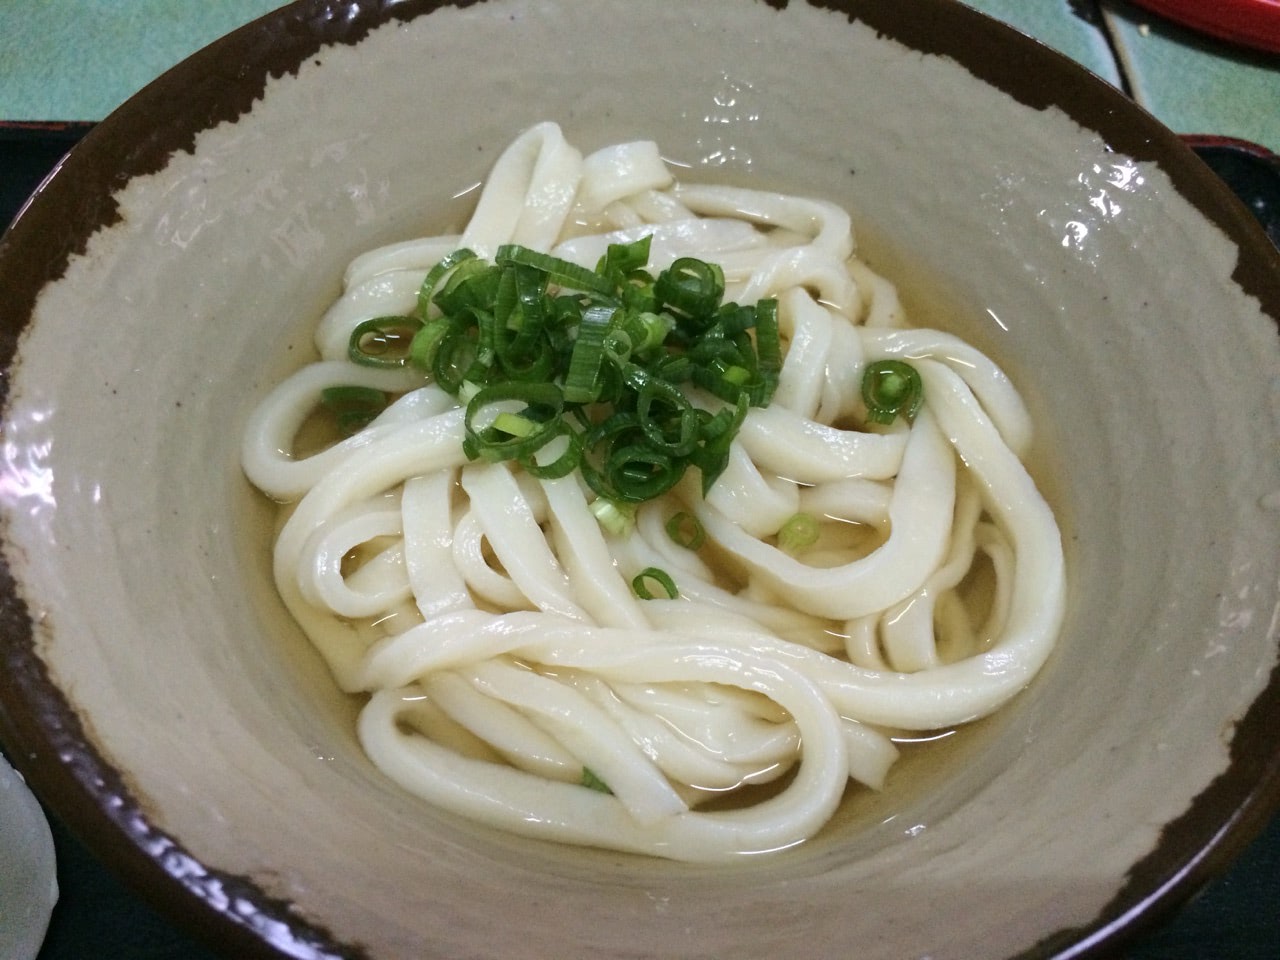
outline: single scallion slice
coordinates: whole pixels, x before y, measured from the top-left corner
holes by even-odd
[[[599,373],[604,354],[604,343],[615,309],[609,306],[593,306],[584,311],[578,329],[565,378],[564,391],[566,403],[587,403],[595,401],[599,395]]]
[[[435,264],[428,272],[419,290],[418,297],[418,314],[421,319],[426,320],[429,314],[431,302],[442,282],[457,265],[464,261],[473,259],[477,256],[472,250],[461,248],[452,252]]]
[[[526,438],[532,435],[540,428],[540,424],[522,415],[504,411],[497,414],[493,421],[492,428],[511,437]]]
[[[516,458],[522,467],[530,474],[539,479],[555,480],[568,475],[579,467],[582,454],[582,445],[580,436],[561,418],[555,425],[556,435],[552,437],[536,450]],[[557,443],[563,437],[563,443]]]
[[[712,316],[719,307],[724,293],[724,274],[719,265],[688,257],[675,259],[669,268],[660,275],[655,283],[654,292],[660,304],[673,308],[686,319],[695,319]]]
[[[871,363],[865,368],[861,385],[861,392],[868,411],[868,419],[877,424],[890,424],[900,415],[910,423],[918,413],[923,402],[923,385],[919,374],[914,367],[900,360],[888,359]]]
[[[705,440],[690,456],[690,460],[698,467],[702,475],[702,493],[704,497],[728,465],[731,444],[748,412],[749,403],[746,395],[740,395],[735,407],[725,407],[703,425],[702,430]]]
[[[598,792],[605,793],[613,793],[604,781],[588,767],[583,766],[579,785]]]
[[[477,342],[471,331],[460,324],[449,328],[439,340],[431,357],[431,374],[439,386],[447,392],[457,395],[466,381],[474,382],[471,377],[475,358],[477,354]]]
[[[527,458],[559,434],[560,414],[563,408],[563,399],[559,388],[553,384],[538,384],[522,382],[507,382],[482,387],[468,402],[464,417],[464,448],[470,456],[492,462],[513,459]],[[509,410],[502,406],[507,400],[523,406],[523,412]]]
[[[765,299],[757,302],[755,309],[755,342],[758,359],[759,393],[751,398],[754,406],[766,406],[770,403],[776,389],[782,364],[781,347],[777,316],[777,301],[773,299]]]
[[[620,503],[601,496],[592,501],[590,509],[599,524],[606,532],[620,537],[629,535],[634,527],[636,505],[628,503]]]
[[[423,324],[418,317],[392,315],[374,317],[361,322],[352,330],[348,345],[348,356],[351,361],[360,365],[387,368],[405,366],[408,361],[413,339]]]
[[[681,511],[672,515],[665,524],[665,529],[671,540],[680,546],[690,550],[697,550],[705,543],[706,535],[705,530],[697,517],[685,511]]]
[[[778,531],[777,538],[778,547],[787,553],[794,554],[814,544],[819,537],[819,524],[817,518],[810,513],[798,512],[789,518]]]
[[[411,342],[408,354],[409,364],[422,371],[431,371],[436,352],[445,335],[450,331],[451,323],[447,318],[438,317],[423,324],[415,334]]]
[[[692,452],[697,442],[699,424],[696,410],[677,387],[666,381],[653,377],[637,365],[629,364],[623,372],[625,383],[636,391],[635,411],[641,429],[652,447],[673,457],[684,457]]]
[[[458,263],[444,279],[431,299],[431,303],[437,307],[446,315],[455,315],[469,307],[491,308],[496,299],[498,287],[501,281],[501,272],[492,264],[477,258],[467,258]]]
[[[499,264],[508,263],[534,267],[546,273],[551,280],[564,287],[580,291],[610,296],[615,295],[616,287],[606,277],[571,262],[516,244],[499,246],[495,259]]]
[[[498,358],[502,375],[512,380],[547,382],[552,380],[556,371],[557,359],[554,349],[544,336],[535,340],[527,349],[519,350],[516,344],[498,340]]]
[[[643,356],[662,346],[675,324],[670,316],[646,311],[635,315],[633,329],[629,331],[632,341],[632,350],[635,355]]]
[[[647,265],[650,256],[651,236],[648,235],[630,243],[609,244],[605,254],[596,265],[596,273],[610,281],[616,287],[622,287],[639,271]]]
[[[632,336],[625,330],[611,325],[604,336],[602,345],[604,357],[607,361],[616,367],[621,367],[630,361],[633,350]]]
[[[678,590],[671,576],[659,567],[647,567],[632,579],[632,588],[634,592],[640,599],[651,600],[656,598],[650,587],[651,582],[664,594],[666,599],[677,599],[679,595]]]
[[[683,474],[684,467],[672,457],[645,444],[637,443],[614,448],[603,470],[605,481],[614,498],[625,502],[640,503],[653,499],[673,488]]]

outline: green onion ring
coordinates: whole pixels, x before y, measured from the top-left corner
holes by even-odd
[[[407,364],[413,338],[424,322],[419,318],[412,316],[389,315],[370,318],[361,322],[353,329],[348,342],[348,357],[352,362],[365,366],[385,368],[403,367]]]
[[[861,386],[862,397],[868,408],[868,419],[877,424],[890,424],[900,415],[910,423],[917,415],[923,402],[923,385],[919,374],[914,367],[900,360],[888,359],[868,364],[864,371]]]
[[[685,511],[680,511],[670,516],[665,525],[665,529],[669,537],[678,545],[687,549],[696,551],[705,543],[706,537],[705,529],[697,517]]]
[[[649,588],[649,581],[655,581],[665,594],[667,599],[677,599],[679,595],[678,589],[670,575],[660,568],[654,567],[647,567],[632,579],[632,588],[637,597],[644,600],[651,600],[656,598]]]

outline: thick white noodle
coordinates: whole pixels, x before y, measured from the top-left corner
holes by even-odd
[[[826,201],[734,187],[679,184],[650,141],[621,144],[582,157],[553,123],[520,134],[499,159],[462,234],[396,243],[357,257],[315,335],[319,359],[287,378],[260,403],[245,429],[241,456],[247,477],[286,511],[275,543],[274,574],[280,597],[328,663],[340,688],[367,695],[357,732],[372,762],[404,788],[453,813],[527,836],[710,863],[792,846],[813,837],[833,814],[850,779],[879,790],[899,756],[894,736],[952,727],[989,714],[1025,688],[1050,656],[1063,615],[1065,573],[1058,526],[1021,460],[1032,440],[1029,416],[1014,386],[994,362],[950,333],[909,327],[894,285],[857,258],[849,213]],[[685,255],[722,264],[729,298],[777,297],[785,355],[772,405],[750,410],[722,475],[704,499],[696,474],[636,512],[633,531],[608,534],[592,514],[593,494],[577,475],[540,481],[505,463],[467,462],[459,401],[416,374],[359,367],[345,358],[351,332],[364,318],[414,311],[422,279],[437,260],[462,245],[490,257],[502,243],[521,243],[592,268],[609,245],[650,235],[652,272]],[[295,440],[328,386],[366,385],[398,397],[369,427],[316,453],[294,454]],[[859,384],[867,362],[905,358],[922,374],[925,404],[911,423],[868,427]],[[631,579],[650,566],[670,573],[679,597],[640,601]],[[672,540],[665,526],[678,512],[697,516],[707,544],[693,551]],[[779,533],[800,512],[817,519],[818,539],[807,547],[782,542]],[[739,805],[702,811],[702,803],[735,790]]]
[[[610,205],[631,196],[649,191],[663,190],[672,185],[674,179],[668,167],[661,157],[656,144],[651,141],[639,141],[605,147],[585,157],[582,164],[581,179],[576,189],[576,211],[584,217],[589,217]]]
[[[542,123],[521,134],[506,150],[493,170],[479,200],[473,217],[460,238],[460,245],[483,257],[492,258],[501,244],[514,243],[545,250],[560,236],[574,201],[582,175],[583,163],[581,154],[565,140],[558,126],[552,123]]]

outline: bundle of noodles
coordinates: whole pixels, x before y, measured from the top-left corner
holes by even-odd
[[[354,261],[315,338],[321,357],[278,386],[253,414],[242,448],[245,474],[288,512],[275,545],[274,571],[280,596],[346,690],[368,694],[357,732],[371,760],[404,788],[462,816],[535,837],[698,861],[785,848],[812,836],[832,816],[850,780],[879,789],[898,754],[892,738],[900,732],[943,729],[990,714],[1028,684],[1052,649],[1062,616],[1065,576],[1057,523],[1020,461],[1031,438],[1028,416],[1011,383],[989,359],[951,334],[906,327],[893,286],[856,258],[849,214],[826,202],[752,190],[676,183],[652,142],[621,144],[583,158],[548,122],[521,134],[498,161],[463,234],[416,240],[372,251]],[[463,448],[463,404],[419,371],[358,366],[347,358],[352,330],[370,317],[411,312],[429,269],[459,247],[487,256],[511,242],[592,268],[610,245],[651,235],[650,270],[691,255],[723,267],[727,299],[743,304],[774,298],[784,354],[772,402],[746,414],[723,472],[705,494],[693,476],[637,508],[631,528],[611,533],[591,509],[597,495],[579,474],[539,480],[512,463],[469,459]],[[369,386],[397,398],[365,428],[308,457],[288,453],[324,388]],[[858,384],[868,363],[908,357],[925,388],[917,415],[885,426],[869,423]],[[674,593],[641,600],[632,580],[654,567],[668,573]],[[703,802],[773,780],[775,788],[700,811]],[[784,535],[796,516],[812,519],[799,545]],[[697,533],[672,538],[673,523]]]

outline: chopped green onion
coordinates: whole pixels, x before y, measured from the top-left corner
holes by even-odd
[[[697,550],[704,544],[706,537],[705,530],[696,516],[684,511],[680,511],[671,516],[665,524],[666,531],[671,539],[680,546],[692,550]]]
[[[600,526],[607,532],[616,536],[626,536],[634,529],[636,506],[631,503],[620,503],[601,496],[592,501],[590,509]]]
[[[661,346],[675,325],[674,321],[671,317],[651,312],[642,312],[635,316],[635,326],[638,330],[639,336],[635,335],[636,331],[632,332],[633,343],[632,348],[633,352],[638,355],[644,355]]]
[[[604,480],[613,497],[625,502],[638,503],[653,499],[673,488],[683,474],[683,466],[677,464],[673,458],[647,445],[638,443],[619,447],[613,450],[605,466]]]
[[[786,521],[779,530],[777,536],[777,541],[779,548],[788,553],[794,554],[816,542],[819,535],[819,524],[817,518],[810,513],[800,512],[795,514]]]
[[[582,454],[582,445],[580,437],[562,418],[555,425],[556,434],[536,450],[518,457],[517,460],[526,471],[536,478],[552,480],[566,476],[579,467]],[[552,459],[545,461],[538,456],[544,453],[555,453],[555,441],[562,437],[566,440],[559,452]]]
[[[514,342],[508,343],[500,338],[498,344],[498,357],[501,371],[512,380],[543,382],[552,380],[556,367],[556,357],[553,349],[544,337],[539,337],[526,352],[517,352],[519,346]]]
[[[583,766],[579,785],[603,793],[613,793],[607,784],[602,780],[590,768]]]
[[[604,356],[612,365],[620,367],[629,361],[633,350],[631,335],[623,329],[611,327],[605,335],[602,344]]]
[[[418,294],[418,316],[426,321],[432,300],[436,293],[440,284],[453,269],[461,262],[475,258],[476,254],[469,249],[461,248],[454,251],[435,264],[426,276]]]
[[[563,406],[561,391],[553,384],[538,384],[519,382],[507,382],[482,387],[467,404],[464,416],[464,450],[471,459],[479,458],[491,462],[528,457],[560,433],[559,415]],[[502,409],[488,410],[505,400],[526,404],[521,415]],[[493,414],[487,424],[481,416],[489,411]],[[500,421],[511,426],[510,431],[498,425]]]
[[[349,338],[348,355],[351,361],[361,365],[377,367],[402,367],[408,362],[412,341],[423,324],[419,318],[406,316],[379,316],[362,321],[353,330]]]
[[[615,281],[616,285],[621,286],[623,280],[634,272],[643,268],[648,264],[652,237],[648,235],[637,240],[624,244],[609,244],[606,253],[597,266],[596,273]]]
[[[692,379],[693,363],[686,354],[666,356],[654,365],[653,372],[658,377],[672,383],[680,383]]]
[[[334,386],[321,390],[320,401],[322,406],[335,416],[339,428],[344,435],[351,435],[362,429],[375,419],[387,406],[387,394],[373,388],[358,386]]]
[[[539,424],[524,416],[508,412],[501,412],[495,418],[491,427],[495,430],[513,437],[527,438],[539,429]]]
[[[435,356],[441,342],[452,326],[448,319],[441,317],[427,322],[416,332],[411,342],[408,354],[408,360],[411,365],[423,371],[431,371]]]
[[[504,338],[503,342],[505,351],[508,355],[516,357],[536,351],[536,345],[543,339],[542,335],[546,322],[546,304],[549,279],[545,272],[529,267],[515,267],[504,272],[504,276],[512,276],[515,297],[512,309],[505,312],[495,311],[506,329],[514,334],[509,341]]]
[[[600,502],[623,512],[674,487],[690,466],[700,470],[704,495],[727,465],[730,448],[749,406],[767,404],[776,385],[781,351],[774,300],[751,305],[723,303],[724,277],[720,266],[686,256],[654,276],[647,272],[651,237],[628,243],[610,245],[594,270],[517,244],[503,245],[491,263],[464,249],[453,252],[429,270],[420,289],[415,317],[381,318],[352,337],[352,359],[381,366],[412,365],[467,405],[463,450],[470,459],[513,460],[538,478],[557,478],[578,469]],[[708,391],[725,403],[717,414],[694,406],[687,391],[691,385]],[[619,527],[635,522],[625,516]]]
[[[458,263],[444,279],[430,301],[446,315],[454,315],[470,307],[484,307],[493,305],[501,279],[501,271],[491,264],[476,258],[467,258]]]
[[[648,567],[640,572],[632,581],[633,592],[641,599],[648,600],[656,599],[654,595],[650,590],[648,582],[653,581],[664,592],[667,599],[677,599],[679,594],[675,584],[670,575],[660,568]]]
[[[585,403],[595,401],[600,393],[598,382],[600,365],[604,355],[604,343],[615,309],[608,306],[593,306],[585,311],[578,326],[577,336],[571,355],[564,388],[566,402]]]
[[[689,257],[675,259],[669,268],[660,275],[654,285],[654,293],[660,304],[672,308],[687,320],[695,320],[712,315],[719,308],[724,292],[724,275],[720,266]]]
[[[511,244],[499,246],[495,259],[499,263],[521,264],[534,267],[546,273],[552,281],[571,289],[611,296],[616,292],[616,285],[599,274],[571,262],[518,245]]]
[[[748,401],[745,395],[740,395],[736,407],[722,409],[703,426],[704,443],[690,455],[691,462],[698,467],[702,475],[702,495],[706,496],[711,487],[727,467],[730,453],[731,444],[748,411]]]
[[[760,382],[758,394],[752,396],[752,404],[758,406],[765,406],[770,403],[776,389],[782,363],[780,340],[777,317],[777,301],[773,299],[759,300],[755,309],[756,345]]]
[[[868,419],[879,424],[890,424],[900,414],[910,423],[918,413],[923,402],[923,385],[919,374],[914,367],[902,361],[890,359],[869,364],[864,371],[861,388],[862,396],[868,408]]]
[[[466,328],[459,324],[452,326],[440,339],[431,358],[431,374],[440,387],[451,394],[457,395],[465,381],[474,381],[473,372],[474,361],[478,354],[477,341]]]
[[[624,372],[624,381],[636,391],[635,410],[641,430],[655,449],[676,457],[683,457],[691,453],[697,444],[699,423],[696,411],[678,388],[666,381],[654,378],[637,365],[629,365]]]

